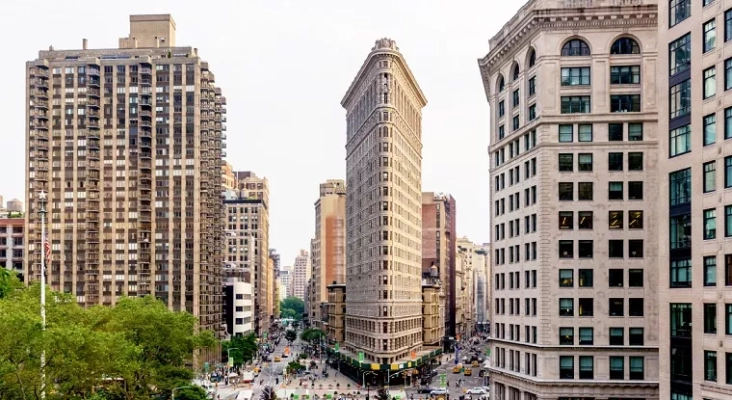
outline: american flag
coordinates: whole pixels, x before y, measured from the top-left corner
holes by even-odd
[[[44,238],[44,246],[46,261],[46,265],[49,266],[51,262],[52,256],[51,244],[47,233]]]

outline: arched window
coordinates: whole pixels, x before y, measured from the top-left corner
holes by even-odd
[[[590,51],[589,47],[582,39],[573,39],[564,44],[561,51],[561,56],[590,56]]]
[[[611,47],[611,54],[640,54],[640,48],[638,44],[634,39],[625,37],[627,38],[621,38],[615,41]]]
[[[505,82],[503,76],[499,76],[497,84],[499,93],[505,90]]]
[[[515,63],[513,68],[512,75],[512,81],[514,81],[518,79],[520,70],[519,69],[519,65],[516,63]]]
[[[528,68],[530,68],[534,66],[536,61],[536,53],[534,49],[531,49],[529,54],[528,61]]]

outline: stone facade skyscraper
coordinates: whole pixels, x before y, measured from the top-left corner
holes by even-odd
[[[363,351],[366,360],[385,364],[408,358],[411,351],[422,349],[421,228],[421,148],[421,110],[426,104],[426,99],[394,41],[389,39],[381,39],[376,42],[341,103],[347,111],[347,133],[346,268],[347,303],[345,348],[350,351]]]

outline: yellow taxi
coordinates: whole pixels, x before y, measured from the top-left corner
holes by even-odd
[[[461,371],[461,367],[457,366],[455,366],[454,368],[453,366],[452,372],[456,374],[459,374]]]
[[[479,367],[479,362],[476,360],[472,362],[471,366],[475,368]]]
[[[276,362],[280,362],[281,360],[281,358],[279,357],[275,357],[274,360]]]
[[[464,376],[472,376],[472,369],[470,368],[466,368],[464,371]]]

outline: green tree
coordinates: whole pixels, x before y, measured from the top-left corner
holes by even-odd
[[[304,370],[306,367],[301,364],[297,361],[290,361],[287,365],[286,369],[289,375],[290,374],[295,373],[299,371]]]
[[[234,366],[240,366],[251,361],[257,356],[258,346],[255,335],[252,333],[246,336],[235,336],[229,341],[222,342],[222,348],[225,354],[230,354],[234,362]],[[229,352],[227,349],[233,349]]]
[[[0,266],[0,299],[7,297],[14,290],[22,288],[23,286],[22,282],[18,278],[17,274],[13,271]]]
[[[205,390],[198,386],[190,386],[180,389],[176,390],[174,400],[205,400],[210,399]]]
[[[314,344],[318,342],[327,335],[323,330],[315,328],[310,328],[303,331],[300,336],[301,340],[302,340],[311,344]]]
[[[295,331],[293,330],[288,329],[285,334],[285,338],[290,344],[293,342],[297,339],[297,335]]]
[[[303,300],[297,297],[290,296],[292,297],[288,297],[281,302],[280,310],[280,314],[281,318],[291,318],[296,320],[300,320],[304,311],[304,304]]]

